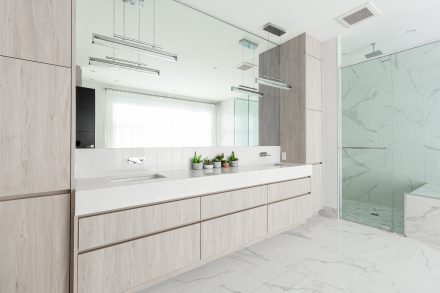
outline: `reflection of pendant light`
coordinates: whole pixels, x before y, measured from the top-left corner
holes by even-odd
[[[249,64],[253,66],[239,66],[238,69],[242,70],[242,83],[244,83],[244,71],[249,69],[254,68],[254,79],[255,77],[255,73],[256,67],[253,63],[245,62],[244,59],[244,52],[245,48],[248,49],[252,49],[253,51],[253,57],[255,60],[255,51],[258,47],[258,44],[253,42],[246,39],[242,39],[238,42],[242,47],[242,63],[241,65],[245,64]],[[258,89],[255,88],[242,85],[237,85],[239,86],[233,86],[231,87],[231,91],[235,92],[244,93],[250,95],[259,97],[263,97],[263,93],[259,92]]]
[[[281,80],[265,76],[261,78],[261,77],[256,78],[255,81],[256,83],[264,85],[281,89],[286,90],[292,90],[292,87]]]
[[[116,35],[113,37],[114,38],[94,33],[92,43],[105,46],[112,48],[120,49],[139,54],[151,56],[162,59],[172,61],[177,61],[177,55],[156,48],[160,46],[154,46],[151,44],[145,43],[141,41],[137,41],[127,38]]]
[[[94,33],[93,32],[92,39],[92,43],[108,47],[115,49],[119,49],[128,51],[133,53],[145,55],[154,57],[170,61],[177,62],[177,55],[173,53],[167,52],[162,50],[162,47],[155,44],[155,0],[153,0],[153,44],[148,43],[140,40],[140,11],[143,6],[139,1],[139,40],[132,39],[125,36],[125,3],[137,4],[130,0],[124,0],[124,19],[123,23],[124,29],[124,35],[122,36],[115,34],[115,3],[113,3],[113,37],[106,36]]]
[[[263,93],[259,92],[258,91],[256,88],[253,88],[242,85],[238,85],[240,86],[232,86],[230,91],[243,93],[247,94],[259,96],[259,97],[263,97]]]
[[[135,71],[151,75],[155,75],[157,76],[161,75],[159,70],[146,67],[145,64],[131,61],[123,59],[111,57],[107,57],[107,59],[103,59],[99,58],[89,57],[89,65],[99,66],[104,67],[111,67],[128,70]]]

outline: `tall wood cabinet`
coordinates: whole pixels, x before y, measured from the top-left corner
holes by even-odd
[[[71,136],[72,116],[72,5],[71,0],[1,0],[0,5],[0,26],[3,30],[0,39],[0,140],[0,292],[45,292],[69,292],[71,158],[72,150]]]
[[[275,89],[264,85],[259,85],[259,91],[264,93],[264,98],[260,100],[260,125],[265,125],[265,128],[260,127],[260,144],[265,145],[279,141],[281,152],[286,154],[286,161],[296,163],[313,164],[312,184],[315,188],[312,192],[312,200],[315,212],[323,207],[322,181],[323,145],[323,126],[322,65],[321,43],[308,34],[304,33],[276,47],[261,54],[259,59],[260,63],[260,76],[267,76],[280,79],[293,87],[291,91]]]

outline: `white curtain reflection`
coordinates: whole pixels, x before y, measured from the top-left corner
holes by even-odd
[[[106,89],[105,126],[105,145],[109,148],[150,147],[178,147],[201,146],[214,146],[216,138],[215,128],[215,105],[213,104],[189,101],[143,94]]]

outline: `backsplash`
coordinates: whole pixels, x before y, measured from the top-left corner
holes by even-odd
[[[239,159],[241,165],[278,163],[280,160],[280,146],[256,146],[254,147],[202,147],[196,148],[192,147],[184,148],[140,148],[118,149],[77,149],[75,161],[75,174],[76,178],[80,178],[95,177],[109,175],[126,171],[143,171],[145,170],[154,172],[191,169],[191,158],[195,151],[204,158],[207,157],[212,158],[218,154],[223,152],[227,157],[233,150]],[[126,159],[130,157],[145,157],[145,165],[129,165]],[[271,156],[265,157],[260,157],[260,152],[266,152]]]

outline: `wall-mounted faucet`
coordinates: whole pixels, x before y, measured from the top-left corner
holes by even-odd
[[[130,157],[127,159],[127,163],[130,164],[144,164],[145,162],[145,157]]]
[[[272,156],[266,152],[260,152],[259,156],[260,154],[260,157],[267,157]]]

